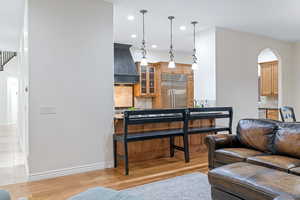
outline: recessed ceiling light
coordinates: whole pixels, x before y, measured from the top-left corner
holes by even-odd
[[[136,18],[132,15],[130,15],[126,18],[131,21],[135,19]]]
[[[150,47],[154,48],[157,48],[157,45],[154,44]]]
[[[183,31],[186,30],[186,26],[180,26],[179,29]]]
[[[132,38],[136,38],[138,36],[136,34],[132,34],[131,37]]]

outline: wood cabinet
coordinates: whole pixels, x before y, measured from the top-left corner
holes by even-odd
[[[275,62],[272,66],[272,91],[273,95],[278,95],[278,63],[276,60],[276,64]]]
[[[260,63],[261,78],[260,79],[260,95],[263,96],[274,96],[278,95],[278,61],[272,61],[274,62],[270,62]]]
[[[157,88],[156,79],[156,64],[152,63],[148,63],[148,66],[141,66],[140,63],[136,63],[137,67],[140,76],[140,80],[139,83],[134,85],[134,90],[136,98],[137,97],[154,97],[156,94],[156,86]]]
[[[275,120],[279,120],[279,113],[278,109],[266,109],[266,118],[268,119]]]

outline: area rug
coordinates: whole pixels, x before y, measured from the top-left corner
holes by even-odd
[[[134,196],[138,196],[143,198],[143,200],[211,200],[211,193],[210,186],[208,180],[207,175],[200,173],[193,173],[191,174],[185,175],[148,184],[128,189],[122,191]]]

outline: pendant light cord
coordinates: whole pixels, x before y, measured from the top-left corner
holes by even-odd
[[[145,36],[145,13],[147,13],[147,10],[141,10],[140,13],[142,13],[143,17],[142,21],[143,25],[143,30],[142,28],[143,36],[142,43],[142,47],[141,47],[143,59],[147,58],[146,57],[147,52],[146,51]]]
[[[194,28],[193,33],[193,38],[194,36],[193,40],[194,44],[194,50],[195,48],[195,24],[193,24]]]
[[[170,52],[169,50],[170,57],[170,61],[174,61],[174,57],[173,42],[173,31],[172,33],[173,29],[173,22],[174,16],[169,16],[168,18],[170,21]]]
[[[194,42],[193,46],[194,44],[193,51],[193,56],[192,54],[193,59],[193,63],[197,63],[196,48],[196,38],[195,40],[196,34],[196,24],[199,22],[195,21],[192,21],[191,23],[193,26],[193,44]]]
[[[145,21],[144,17],[145,13],[143,13],[143,43],[145,43]]]
[[[172,50],[173,48],[173,35],[172,31],[173,27],[173,22],[171,18],[170,23],[170,45]]]

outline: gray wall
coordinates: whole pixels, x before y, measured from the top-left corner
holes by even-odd
[[[291,74],[293,74],[292,51],[292,43],[272,39],[265,37],[252,34],[225,29],[217,28],[216,35],[216,61],[217,105],[232,106],[234,107],[234,127],[240,118],[254,118],[258,117],[257,102],[258,87],[257,74],[257,61],[259,53],[266,48],[270,48],[280,58],[279,71],[279,106],[284,105],[292,105],[293,101],[293,79]]]
[[[112,165],[112,130],[113,106],[113,4],[99,0],[29,0],[28,10],[29,16],[28,26],[29,44],[29,135],[29,169],[30,179],[34,180],[44,178],[90,170],[100,169]],[[41,114],[41,110],[46,108],[57,114]]]

